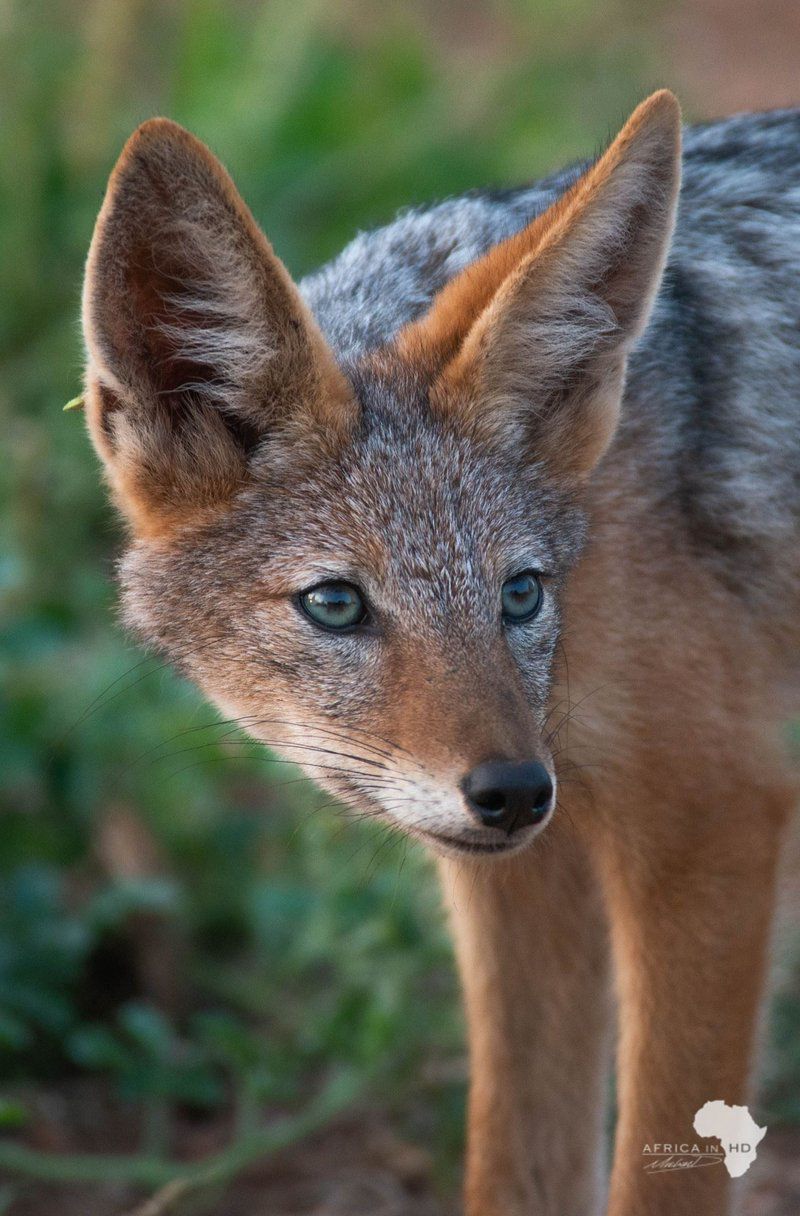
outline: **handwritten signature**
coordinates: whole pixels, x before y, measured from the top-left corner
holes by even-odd
[[[724,1154],[712,1150],[687,1155],[644,1153],[651,1158],[644,1165],[645,1170],[651,1173],[687,1170],[720,1164],[724,1161]]]

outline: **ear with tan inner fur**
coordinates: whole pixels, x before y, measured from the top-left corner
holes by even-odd
[[[662,90],[640,105],[609,149],[558,202],[521,232],[501,244],[443,289],[427,315],[400,336],[400,346],[443,367],[431,398],[440,408],[464,411],[474,424],[528,445],[533,456],[567,479],[584,478],[597,463],[611,439],[618,420],[627,353],[646,324],[661,275],[674,222],[680,171],[680,111],[674,95]]]
[[[248,453],[274,427],[285,426],[301,412],[312,412],[321,426],[345,426],[352,403],[330,352],[286,271],[262,235],[222,166],[199,141],[171,121],[156,118],[140,127],[127,144],[112,175],[90,249],[84,289],[83,322],[88,355],[87,406],[89,426],[119,504],[137,532],[153,536],[205,519],[227,501],[246,477]]]

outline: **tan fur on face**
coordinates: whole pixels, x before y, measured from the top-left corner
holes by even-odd
[[[119,504],[139,535],[165,535],[175,526],[205,522],[247,479],[246,449],[276,426],[287,427],[301,414],[325,429],[347,428],[356,414],[351,394],[309,311],[220,164],[198,140],[172,122],[157,118],[141,126],[128,142],[111,177],[90,250],[85,279],[83,317],[89,360],[87,372],[87,419]]]

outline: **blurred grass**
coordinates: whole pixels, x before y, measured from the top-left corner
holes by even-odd
[[[289,268],[299,275],[338,249],[356,230],[386,219],[400,206],[482,185],[520,182],[597,146],[648,88],[655,85],[648,6],[581,0],[494,4],[323,5],[319,0],[47,3],[5,1],[0,9],[0,241],[0,417],[6,457],[0,462],[2,833],[0,840],[0,1075],[10,1078],[0,1123],[23,1125],[30,1088],[78,1073],[107,1077],[145,1115],[145,1139],[163,1149],[172,1108],[237,1102],[246,1121],[260,1105],[291,1106],[338,1068],[366,1078],[370,1091],[436,1139],[442,1158],[458,1143],[463,1093],[459,1015],[437,896],[427,865],[414,849],[342,819],[283,766],[252,747],[230,747],[193,690],[125,642],[114,622],[112,563],[121,541],[78,415],[63,415],[60,406],[80,389],[81,356],[77,320],[82,265],[107,175],[124,139],[141,119],[163,112],[190,127],[219,153]],[[143,924],[174,945],[172,986],[154,980],[136,951]],[[151,860],[133,876],[117,865],[107,832],[133,822]]]

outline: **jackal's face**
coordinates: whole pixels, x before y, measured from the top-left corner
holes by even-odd
[[[443,850],[490,854],[520,848],[540,830],[554,809],[557,768],[548,741],[550,693],[559,640],[561,592],[583,543],[583,487],[615,431],[628,348],[644,324],[668,242],[677,182],[677,112],[671,96],[660,93],[641,107],[609,150],[563,201],[448,285],[426,314],[385,347],[346,365],[336,361],[300,296],[218,164],[190,135],[161,119],[145,125],[130,141],[112,178],[90,253],[84,314],[89,359],[87,401],[91,432],[133,536],[122,570],[126,616],[142,634],[165,650],[228,715],[356,809],[387,819]]]

